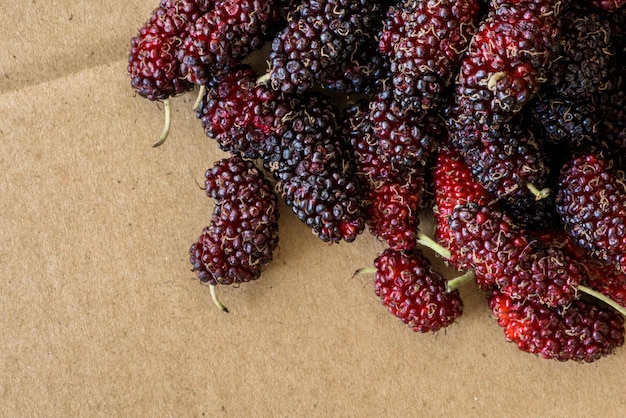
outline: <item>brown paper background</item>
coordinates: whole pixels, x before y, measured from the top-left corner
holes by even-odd
[[[369,265],[384,246],[366,233],[352,244],[327,245],[318,240],[283,206],[277,255],[259,281],[234,288],[219,288],[220,297],[232,312],[224,315],[212,305],[208,289],[195,281],[188,262],[188,248],[209,220],[211,203],[200,188],[206,168],[223,155],[203,133],[191,109],[194,94],[173,98],[173,130],[164,146],[152,148],[164,122],[160,105],[133,95],[126,72],[128,42],[156,4],[157,0],[88,2],[31,0],[4,3],[0,15],[0,269],[0,416],[474,416],[478,417],[577,416],[624,416],[626,405],[624,393],[626,348],[592,365],[547,361],[522,352],[505,341],[482,296],[471,286],[461,288],[466,313],[451,327],[434,335],[417,335],[385,311],[373,293],[373,276],[350,277],[355,269]],[[438,264],[447,275],[454,273]]]

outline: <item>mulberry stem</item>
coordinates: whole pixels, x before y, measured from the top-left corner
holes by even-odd
[[[217,295],[216,288],[218,287],[215,285],[209,285],[210,291],[211,296],[214,303],[218,308],[219,309],[224,312],[227,313],[229,312],[227,308],[222,304]]]
[[[364,267],[359,269],[358,269],[354,272],[352,277],[363,274],[372,274],[377,272],[377,269],[374,267]]]
[[[578,285],[577,290],[587,294],[605,303],[617,311],[626,318],[626,308],[622,306],[618,303],[612,299],[603,294],[588,287],[583,285]]]
[[[417,237],[417,242],[422,245],[434,251],[442,257],[446,259],[451,258],[451,252],[429,237],[422,232],[418,230]]]
[[[268,72],[258,78],[256,82],[256,85],[264,84],[269,81],[271,76],[271,72]]]
[[[200,107],[205,93],[206,87],[205,85],[201,85],[195,102],[192,108],[193,111],[197,111]]]
[[[168,97],[163,101],[165,118],[163,131],[157,142],[153,144],[153,147],[157,147],[163,144],[167,138],[169,134],[171,123],[171,113],[170,98]]]
[[[540,190],[533,184],[527,181],[526,186],[535,197],[536,200],[540,200],[545,198],[549,196],[551,192],[550,188],[545,188]]]
[[[474,281],[475,277],[475,274],[473,270],[469,270],[463,274],[450,280],[446,282],[446,292],[448,293],[452,292],[456,290],[466,283],[470,281]]]

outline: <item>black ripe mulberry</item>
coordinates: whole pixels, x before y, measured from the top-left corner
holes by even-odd
[[[270,54],[270,74],[272,85],[275,89],[285,92],[303,92],[326,80],[335,72],[337,67],[349,62],[361,43],[371,42],[369,38],[373,37],[375,32],[374,28],[380,20],[380,11],[379,2],[372,0],[322,0],[301,3],[293,12],[283,30],[276,35],[272,42]]]
[[[277,187],[286,203],[303,223],[309,226],[320,239],[327,242],[352,241],[364,230],[365,222],[362,204],[362,191],[356,178],[348,153],[341,140],[337,118],[338,111],[335,105],[329,98],[317,93],[308,93],[291,102],[292,110],[282,118],[282,125],[263,151],[263,164],[278,179]]]
[[[615,51],[611,26],[608,20],[603,18],[601,14],[582,7],[575,7],[571,5],[561,16],[561,32],[559,38],[559,56],[552,64],[548,72],[547,84],[551,86],[563,97],[579,99],[588,98],[606,89],[611,73],[615,66]]]

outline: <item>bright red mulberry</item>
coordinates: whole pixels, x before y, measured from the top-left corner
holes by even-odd
[[[374,263],[376,270],[375,292],[389,312],[399,318],[416,332],[435,332],[452,324],[463,312],[463,303],[457,290],[447,292],[445,279],[438,273],[432,269],[430,261],[418,250],[404,252],[387,249],[376,258]]]

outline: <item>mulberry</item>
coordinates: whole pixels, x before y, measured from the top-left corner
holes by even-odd
[[[240,283],[258,279],[261,274],[261,269],[271,261],[278,242],[278,225],[279,213],[277,209],[277,198],[271,185],[251,162],[233,156],[216,162],[206,174],[207,194],[215,199],[215,205],[209,226],[205,227],[198,241],[190,247],[190,262],[200,281],[211,285]]]
[[[367,197],[367,222],[371,233],[377,237],[385,241],[390,249],[407,251],[415,249],[417,243],[416,239],[419,222],[419,215],[420,205],[424,191],[425,183],[423,170],[417,171],[406,177],[400,182],[393,182],[389,181],[371,185]]]
[[[496,285],[504,293],[512,297],[536,301],[549,306],[567,305],[577,297],[576,288],[583,280],[583,267],[562,250],[536,240],[529,232],[515,224],[510,217],[497,208],[468,204],[454,208],[449,220],[449,225],[465,263],[474,267],[477,277],[483,277],[486,285]]]
[[[399,318],[416,332],[435,332],[448,326],[463,314],[463,303],[457,290],[446,292],[446,283],[442,276],[432,269],[430,261],[418,250],[410,252],[401,252],[388,249],[377,257],[374,263],[376,270],[375,292],[389,312]]]
[[[348,62],[361,43],[371,42],[368,38],[373,37],[375,26],[380,19],[380,8],[378,2],[371,0],[350,1],[346,0],[321,0],[321,1],[301,3],[296,9],[285,27],[272,41],[270,55],[270,78],[273,87],[278,90],[291,93],[301,93],[329,78],[336,68]]]
[[[561,31],[559,39],[559,58],[552,63],[548,72],[547,84],[552,86],[562,97],[580,99],[594,95],[607,88],[611,72],[615,65],[614,60],[615,54],[610,23],[599,14],[582,7],[575,7],[571,5],[561,16]]]
[[[626,182],[623,171],[612,169],[611,161],[606,159],[601,153],[589,152],[574,155],[562,168],[560,176],[556,203],[558,212],[567,230],[578,244],[593,253],[596,257],[626,273]]]
[[[448,0],[433,2],[425,0],[404,0],[388,9],[380,37],[382,41],[381,49],[390,59],[390,70],[394,96],[404,107],[429,108],[439,104],[444,92],[451,83],[462,54],[467,47],[478,23],[480,9],[479,2],[475,0],[452,1]]]
[[[401,169],[413,169],[427,165],[445,134],[445,129],[436,114],[403,107],[401,103],[395,99],[392,93],[388,88],[380,91],[370,103],[370,119],[372,127],[372,132],[378,143],[378,152],[382,153],[391,163]]]
[[[185,0],[162,0],[159,7],[154,10],[150,18],[130,41],[130,51],[127,70],[130,76],[132,86],[138,94],[150,100],[163,100],[191,89],[192,85],[183,79],[180,70],[177,55],[179,46],[188,33],[190,27],[196,19],[209,8],[209,2]]]
[[[178,53],[178,58],[182,75],[189,82],[202,85],[209,81],[211,77],[220,75],[239,63],[251,52],[261,47],[266,38],[270,24],[279,19],[278,11],[273,8],[275,0],[218,0],[212,10],[206,13],[197,19],[185,37]]]
[[[613,353],[616,348],[624,345],[624,318],[609,308],[605,308],[582,300],[577,300],[567,307],[550,308],[536,302],[513,298],[497,291],[493,291],[489,298],[488,304],[498,323],[503,329],[507,340],[515,343],[521,351],[539,355],[546,359],[554,359],[561,361],[592,362]]]
[[[264,165],[278,181],[277,187],[286,203],[303,223],[309,226],[320,239],[327,242],[352,241],[365,229],[365,216],[363,212],[363,194],[349,161],[349,156],[342,143],[336,118],[338,111],[331,101],[320,94],[310,93],[301,96],[293,105],[293,110],[282,118],[281,128],[265,148],[263,161]]]
[[[278,93],[261,84],[257,84],[257,78],[251,67],[242,64],[232,68],[223,75],[214,77],[208,82],[200,105],[197,110],[196,115],[200,120],[207,136],[215,139],[222,150],[253,159],[261,157],[268,138],[277,130],[282,118],[291,110]]]
[[[482,125],[497,126],[511,120],[537,92],[546,68],[554,57],[555,45],[559,27],[552,15],[535,13],[528,6],[527,2],[493,5],[487,17],[482,20],[471,42],[467,52],[462,59],[455,92],[455,105],[458,109],[456,119],[469,120],[474,119]]]

